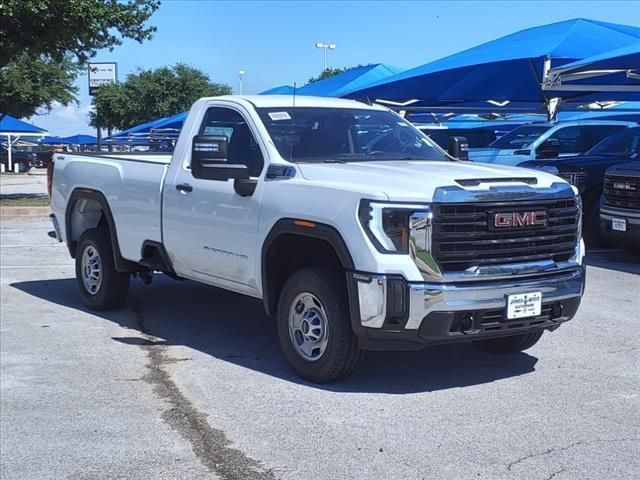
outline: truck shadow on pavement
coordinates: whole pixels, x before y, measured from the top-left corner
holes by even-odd
[[[189,281],[177,282],[158,274],[149,288],[133,278],[130,296],[122,309],[109,312],[89,311],[78,296],[75,278],[12,283],[12,287],[38,298],[90,314],[143,334],[139,337],[127,336],[112,340],[131,345],[184,346],[228,362],[284,380],[328,391],[343,392],[368,392],[402,394],[465,387],[522,375],[534,371],[537,358],[526,353],[510,355],[495,355],[478,351],[472,345],[466,344],[431,347],[418,352],[369,352],[360,368],[348,379],[329,385],[317,385],[301,379],[292,372],[285,361],[278,343],[274,321],[265,315],[261,301]],[[151,343],[146,335],[158,338]]]
[[[607,248],[599,249],[596,248],[592,249],[587,249],[587,253],[585,259],[587,265],[602,268],[619,271],[620,272],[640,275],[640,255],[631,253],[620,249]]]

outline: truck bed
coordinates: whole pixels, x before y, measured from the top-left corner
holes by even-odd
[[[107,200],[117,227],[116,233],[122,256],[127,260],[140,261],[143,244],[147,240],[162,242],[161,219],[162,187],[167,169],[171,159],[171,154],[141,153],[121,153],[83,154],[54,154],[54,178],[52,194],[52,210],[60,224],[60,232],[64,241],[79,240],[76,238],[66,239],[66,207],[72,192],[77,189],[89,189],[100,192]],[[71,223],[85,220],[72,217]]]

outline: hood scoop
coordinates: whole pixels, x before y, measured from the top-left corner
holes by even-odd
[[[531,185],[537,184],[537,178],[533,177],[499,177],[495,178],[488,178],[466,179],[457,179],[455,180],[459,185],[467,187],[471,187],[478,186],[482,184],[495,183],[523,183]]]

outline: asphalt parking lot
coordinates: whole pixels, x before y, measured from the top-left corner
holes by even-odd
[[[73,264],[64,246],[45,236],[50,227],[46,218],[1,218],[1,430],[1,478],[6,479],[92,479],[96,478],[167,479],[375,479],[631,479],[640,471],[640,261],[613,249],[590,252],[587,291],[577,317],[523,354],[504,356],[481,353],[466,345],[439,347],[412,353],[372,353],[351,379],[323,387],[302,381],[292,374],[279,351],[273,322],[266,317],[258,301],[186,281],[181,283],[158,275],[148,288],[136,279],[124,309],[106,313],[87,312],[76,291]]]

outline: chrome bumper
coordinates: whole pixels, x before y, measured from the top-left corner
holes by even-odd
[[[505,308],[507,295],[538,291],[542,292],[543,304],[582,296],[584,290],[585,278],[583,266],[574,269],[534,278],[479,282],[462,282],[455,284],[409,283],[393,276],[353,273],[350,280],[357,302],[359,326],[368,329],[385,329],[409,331],[418,331],[427,316],[435,312],[452,312],[486,310]],[[394,316],[402,321],[396,321],[397,328],[390,324],[389,318]],[[405,318],[401,319],[403,309]]]

